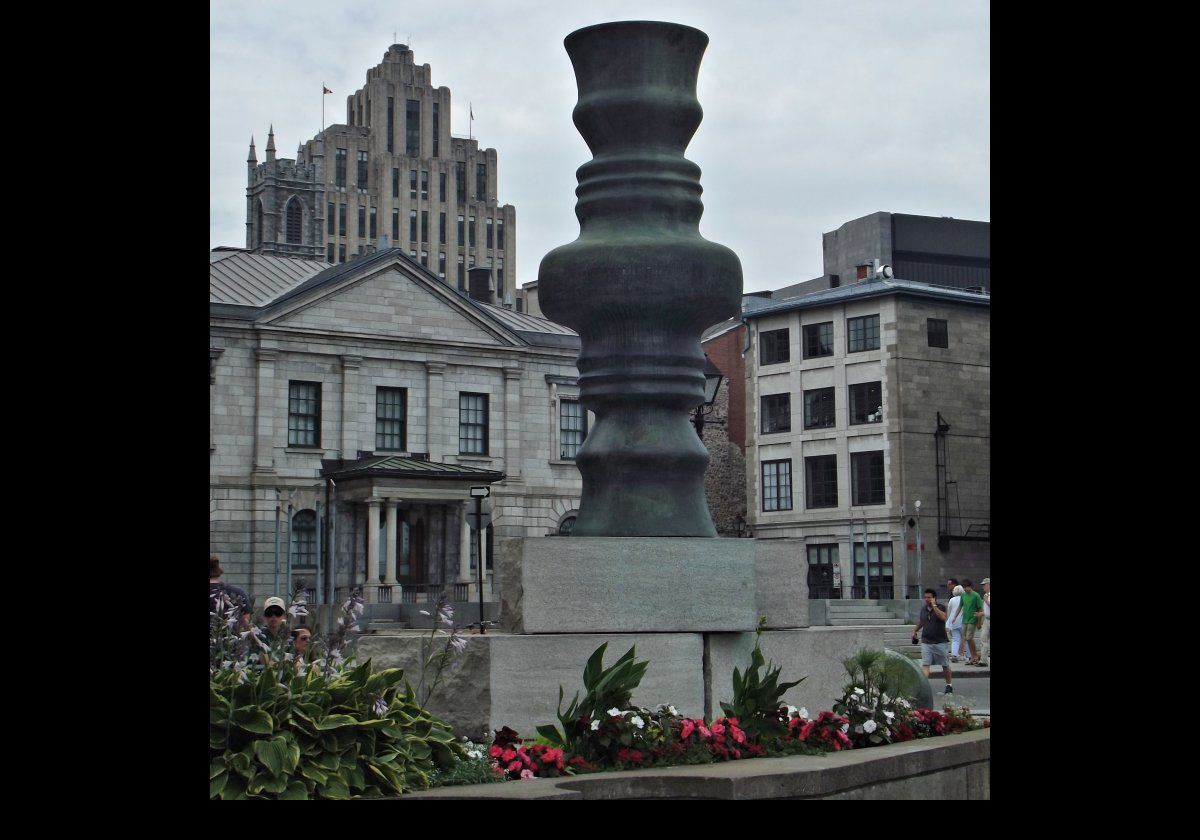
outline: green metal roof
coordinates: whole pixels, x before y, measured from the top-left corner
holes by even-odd
[[[398,455],[376,455],[352,460],[322,460],[322,477],[341,479],[370,476],[454,480],[483,481],[489,483],[502,480],[506,477],[499,471],[456,464],[448,464]]]

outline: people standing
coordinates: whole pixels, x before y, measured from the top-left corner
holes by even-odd
[[[237,631],[244,631],[250,629],[250,601],[246,592],[240,588],[220,581],[223,571],[219,559],[216,555],[210,555],[210,613],[217,612],[222,612],[219,602],[219,597],[222,593],[226,595],[232,603],[240,609],[240,613],[237,626]]]
[[[275,659],[282,660],[289,636],[286,620],[285,603],[283,599],[277,596],[272,596],[265,600],[263,614],[264,623],[255,629],[264,648],[262,655],[265,666],[271,667]]]
[[[983,594],[983,625],[980,633],[981,661],[983,665],[990,667],[990,577],[985,577],[981,583]]]
[[[929,588],[924,591],[924,605],[920,608],[912,637],[913,644],[917,644],[918,634],[921,640],[922,666],[925,676],[929,678],[931,665],[941,665],[945,683],[944,694],[953,694],[950,663],[949,644],[946,633],[947,614],[943,605],[936,602],[936,590]]]
[[[947,607],[948,622],[947,626],[951,639],[951,662],[956,663],[960,661],[960,654],[962,647],[962,624],[959,608],[964,590],[962,586],[956,585],[951,592],[953,596],[949,601]]]
[[[983,615],[983,601],[979,593],[974,591],[972,580],[964,579],[962,583],[964,591],[959,607],[962,618],[963,630],[963,635],[970,651],[970,659],[968,665],[980,665],[975,639],[977,631]]]

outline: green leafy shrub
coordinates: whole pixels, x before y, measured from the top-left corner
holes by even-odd
[[[390,795],[428,786],[434,769],[450,769],[467,754],[446,725],[419,706],[402,669],[388,669],[372,674],[370,661],[357,665],[342,651],[362,600],[353,597],[344,604],[337,632],[325,638],[325,658],[312,664],[283,648],[269,652],[270,665],[264,665],[267,647],[255,631],[236,633],[237,609],[222,603],[210,634],[210,798],[337,799]],[[292,615],[303,615],[303,601],[293,597]]]
[[[767,619],[762,616],[756,629],[756,641],[751,656],[751,663],[744,675],[735,667],[732,678],[733,700],[730,704],[722,701],[720,705],[727,718],[735,719],[753,743],[759,743],[766,739],[782,738],[787,732],[788,711],[782,699],[786,691],[802,682],[806,676],[792,682],[778,683],[782,668],[765,661],[760,649],[761,636]],[[760,671],[766,665],[766,677],[760,677]]]
[[[635,646],[631,648],[609,668],[604,668],[603,659],[607,646],[607,642],[598,647],[588,659],[583,674],[584,696],[581,702],[577,691],[565,713],[562,708],[564,692],[560,684],[557,715],[562,729],[550,724],[538,726],[537,731],[549,744],[570,750],[590,761],[598,753],[615,752],[614,739],[617,746],[621,746],[621,734],[591,727],[592,721],[602,721],[608,719],[608,710],[622,710],[628,706],[632,695],[649,665],[649,661],[635,662]]]

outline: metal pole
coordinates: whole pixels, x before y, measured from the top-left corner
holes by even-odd
[[[916,530],[917,548],[917,579],[918,591],[920,592],[921,588],[923,557],[923,545],[921,540],[920,517],[920,511],[918,507],[916,518],[917,522]]]
[[[274,576],[272,594],[278,592],[279,584],[279,564],[280,542],[280,529],[281,503],[279,491],[276,489],[277,502],[275,514],[275,529]]]
[[[336,550],[336,525],[337,519],[334,505],[336,501],[336,483],[330,479],[329,484],[334,490],[333,502],[327,502],[327,515],[330,521],[329,530],[330,537],[329,542],[328,561],[329,567],[326,580],[327,594],[326,603],[332,605],[335,601],[337,565]]]
[[[486,635],[486,627],[484,620],[483,580],[484,552],[485,547],[483,537],[482,508],[482,497],[475,496],[477,543],[479,547],[477,565],[477,579],[479,610],[480,630],[481,635]]]
[[[292,589],[292,562],[294,537],[293,524],[293,505],[289,501],[288,510],[288,550],[286,560],[286,575],[285,580],[287,589],[286,590],[289,596]]]
[[[325,532],[322,517],[322,505],[319,498],[315,506],[316,518],[316,563],[317,573],[315,589],[313,593],[314,603],[319,603],[323,591],[322,562],[324,554],[323,549],[323,543]]]

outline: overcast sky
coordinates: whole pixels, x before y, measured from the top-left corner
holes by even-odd
[[[574,209],[575,168],[592,158],[570,119],[576,100],[575,76],[561,41],[574,29],[611,20],[665,20],[697,27],[710,36],[697,86],[705,117],[686,154],[703,169],[703,236],[732,248],[742,261],[746,291],[776,288],[822,275],[821,235],[852,219],[879,211],[990,221],[989,3],[983,0],[595,0],[426,0],[422,2],[275,0],[212,0],[210,24],[210,245],[245,246],[246,153],[252,133],[262,162],[268,128],[273,122],[279,157],[289,157],[321,128],[321,84],[334,92],[324,98],[326,126],[345,120],[345,97],[360,88],[392,42],[409,44],[417,64],[431,64],[433,85],[452,89],[452,133],[468,135],[468,103],[473,103],[475,138],[499,152],[499,200],[517,207],[517,285],[534,280],[544,253],[579,236]]]

